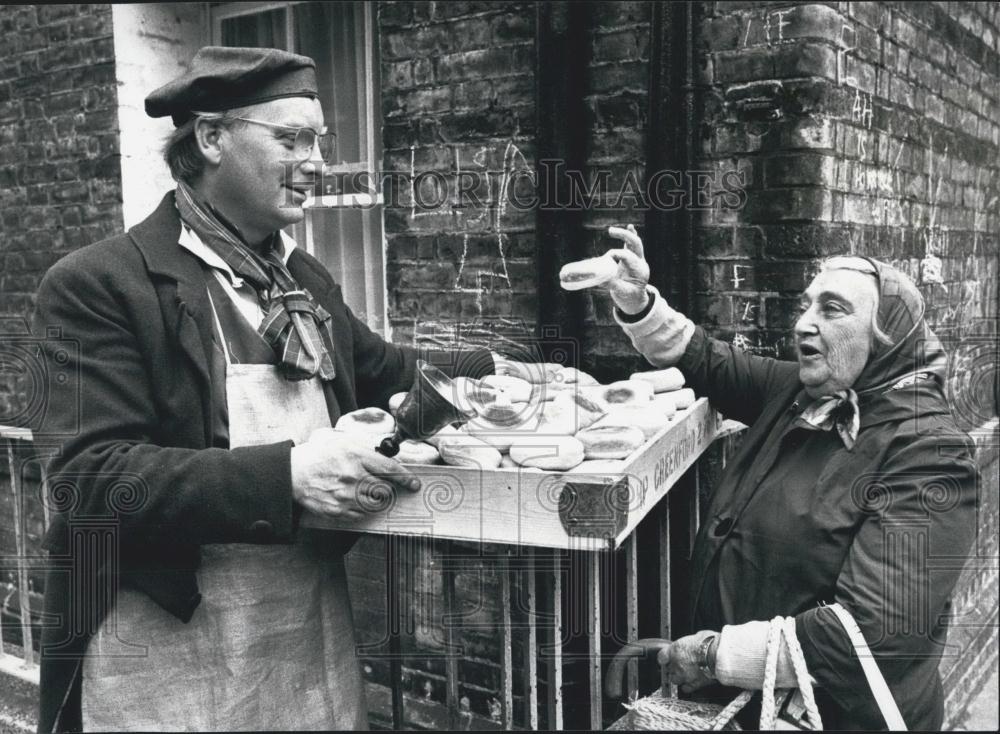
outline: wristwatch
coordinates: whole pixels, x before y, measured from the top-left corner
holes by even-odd
[[[700,644],[698,658],[698,666],[703,675],[714,680],[715,676],[714,665],[710,665],[709,654],[713,641],[717,640],[718,635],[713,633],[705,637]]]

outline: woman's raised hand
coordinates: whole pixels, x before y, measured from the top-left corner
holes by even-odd
[[[634,314],[643,310],[648,302],[648,295],[646,291],[650,273],[648,264],[645,260],[643,244],[633,225],[629,224],[627,228],[609,227],[608,233],[611,237],[622,240],[624,247],[610,250],[607,254],[619,264],[618,276],[605,283],[610,295],[616,306],[624,313]]]

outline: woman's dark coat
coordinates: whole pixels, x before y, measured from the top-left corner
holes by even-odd
[[[969,552],[976,526],[977,472],[968,435],[958,430],[936,379],[924,379],[899,389],[861,396],[861,430],[853,450],[847,450],[836,432],[809,431],[792,424],[810,401],[799,382],[797,364],[754,356],[707,336],[699,327],[678,365],[698,395],[707,395],[722,414],[750,425],[737,454],[729,461],[698,534],[693,558],[691,611],[694,631],[793,614],[809,672],[818,681],[817,699],[826,729],[881,729],[886,727],[844,630],[824,603],[840,602],[856,618],[910,729],[937,730],[942,722],[943,698],[938,669],[950,614],[949,597]]]
[[[49,381],[45,414],[35,433],[39,445],[62,445],[48,466],[51,501],[58,511],[46,540],[52,570],[47,574],[42,651],[39,732],[80,729],[80,660],[113,601],[113,580],[142,591],[180,620],[189,620],[200,600],[195,577],[200,544],[291,542],[297,522],[290,477],[290,442],[233,449],[212,444],[217,415],[209,356],[212,352],[212,317],[206,293],[206,273],[197,259],[179,246],[180,224],[171,192],[151,216],[127,233],[74,252],[49,269],[38,290],[35,334],[46,335],[44,352],[49,373],[68,377]],[[388,344],[352,315],[343,302],[340,288],[317,260],[297,248],[288,260],[288,269],[333,317],[336,378],[324,386],[331,421],[360,406],[385,406],[389,396],[411,386],[418,351]],[[451,374],[478,376],[494,371],[489,351],[420,354]]]

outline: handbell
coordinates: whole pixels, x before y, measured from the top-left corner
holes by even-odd
[[[476,416],[475,412],[461,409],[453,401],[454,390],[451,379],[440,370],[422,360],[418,360],[413,386],[398,408],[396,415],[396,429],[393,435],[384,439],[376,450],[384,456],[391,457],[398,455],[401,442],[406,439],[422,440],[435,434],[448,424],[464,423]]]

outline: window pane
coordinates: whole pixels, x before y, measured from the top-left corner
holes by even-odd
[[[287,50],[285,25],[286,19],[286,9],[281,9],[274,10],[223,19],[221,23],[221,45],[233,47],[269,47]]]
[[[382,238],[380,209],[338,208],[309,210],[307,215],[310,219],[311,243],[307,240],[305,224],[294,225],[292,234],[301,248],[311,247],[313,253],[329,270],[342,289],[345,302],[356,316],[373,330],[384,335],[384,275],[382,266],[381,247]]]
[[[365,45],[363,9],[360,3],[350,2],[333,3],[313,2],[293,6],[293,14],[297,52],[309,56],[315,60],[319,88],[323,91],[321,98],[326,124],[337,136],[337,149],[336,160],[340,162],[356,162],[366,160],[366,154],[365,71],[364,61]]]

